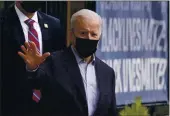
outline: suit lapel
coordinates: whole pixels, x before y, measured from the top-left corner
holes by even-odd
[[[43,53],[47,51],[49,50],[47,50],[48,46],[47,44],[49,43],[45,41],[49,39],[48,33],[48,29],[47,25],[48,27],[48,22],[44,19],[40,12],[38,11],[37,13],[38,17],[38,21],[41,29],[42,37],[42,43]]]
[[[98,116],[100,114],[96,114],[101,111],[102,111],[102,107],[101,106],[103,103],[105,92],[106,92],[108,91],[104,89],[106,89],[107,82],[106,84],[105,75],[104,71],[103,73],[104,70],[102,66],[100,65],[101,61],[96,57],[95,68],[97,81],[99,93],[99,99],[98,100],[96,109],[95,114],[94,116]]]
[[[78,88],[84,99],[86,99],[84,84],[83,83],[82,78],[79,67],[78,66],[77,62],[74,55],[71,50],[71,47],[69,47],[66,52],[65,55],[64,60],[64,62],[65,60],[64,65],[72,79],[73,82],[77,88]]]
[[[76,59],[71,49],[71,47],[69,47],[66,51],[63,58],[63,63],[66,70],[70,76],[70,78],[72,82],[74,85],[76,97],[76,100],[80,102],[82,105],[80,107],[82,106],[84,106],[82,107],[87,106],[85,90],[84,85],[82,79],[82,78],[79,67],[78,66]],[[86,108],[84,111],[87,113],[88,111],[87,107]]]

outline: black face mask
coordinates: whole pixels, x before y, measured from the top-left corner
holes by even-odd
[[[29,13],[33,13],[36,12],[40,7],[41,9],[41,6],[43,2],[41,1],[23,1],[21,4],[22,8],[27,12]]]
[[[81,57],[85,58],[92,55],[92,54],[96,52],[97,48],[97,44],[99,40],[93,40],[81,38],[76,37],[76,46],[75,44],[76,49],[80,56],[83,56]]]

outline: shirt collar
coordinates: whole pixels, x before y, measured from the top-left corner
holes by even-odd
[[[24,22],[25,20],[30,19],[18,9],[16,5],[15,4],[15,9],[20,21],[20,22]],[[36,11],[31,19],[35,21],[37,24],[38,22],[38,20],[37,11]]]
[[[71,46],[71,48],[75,57],[78,64],[82,62],[84,62],[84,58],[83,60],[78,54],[76,50]],[[95,55],[93,53],[93,60],[91,62],[93,65],[95,62]]]

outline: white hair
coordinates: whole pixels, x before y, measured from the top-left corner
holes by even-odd
[[[75,28],[74,27],[75,22],[77,18],[77,17],[81,16],[89,18],[93,20],[94,20],[98,19],[100,24],[100,32],[101,34],[102,21],[101,17],[95,12],[88,9],[82,9],[78,11],[72,15],[71,20],[71,29]]]

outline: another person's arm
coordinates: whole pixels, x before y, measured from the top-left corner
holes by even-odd
[[[47,74],[48,70],[51,70],[49,69],[50,67],[50,60],[51,62],[49,55],[50,57],[50,53],[44,53],[42,56],[36,49],[36,45],[32,42],[25,42],[25,46],[21,46],[21,48],[23,52],[18,52],[19,56],[23,58],[24,62],[26,63],[27,69],[28,79],[30,82],[32,87],[35,88],[39,88],[45,81],[45,77],[50,76],[48,75]]]

